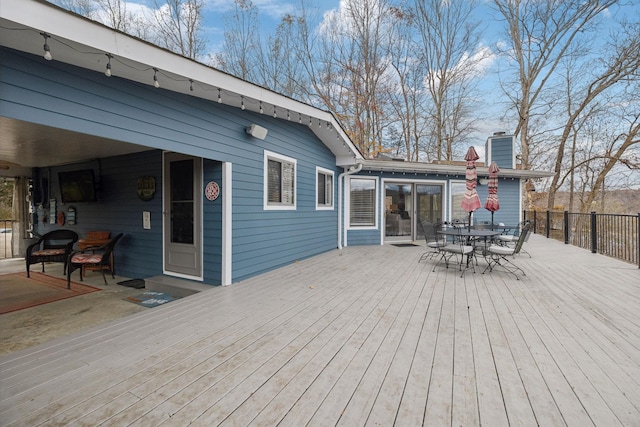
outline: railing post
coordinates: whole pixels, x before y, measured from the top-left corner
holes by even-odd
[[[537,234],[537,212],[535,209],[533,212],[533,224],[534,234]]]
[[[564,212],[564,221],[563,219],[564,225],[563,223],[564,231],[564,243],[567,244],[569,243],[569,217],[568,212],[566,209]]]
[[[548,209],[546,212],[546,237],[549,238],[550,236],[550,222],[551,224],[550,217],[550,212]]]
[[[591,215],[591,252],[593,253],[597,253],[597,243],[596,222],[596,212],[592,210]]]

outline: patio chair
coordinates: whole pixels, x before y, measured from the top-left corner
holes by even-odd
[[[64,268],[66,273],[68,257],[73,249],[73,245],[77,242],[79,237],[77,233],[71,230],[58,229],[47,233],[43,235],[34,243],[28,246],[25,256],[27,277],[30,277],[30,264],[42,263],[42,272],[45,273],[45,262],[59,262],[64,263]]]
[[[115,246],[119,240],[124,235],[121,233],[112,238],[108,243],[98,246],[87,247],[83,250],[74,252],[69,255],[67,275],[67,287],[70,288],[71,274],[76,269],[80,269],[80,280],[83,281],[83,272],[86,268],[100,270],[102,274],[105,285],[108,285],[104,271],[109,269],[113,278],[115,278],[115,268],[111,258]]]
[[[437,234],[438,225],[426,220],[421,222],[421,225],[425,239],[427,247],[432,249],[424,253],[423,253],[418,262],[425,260],[443,256],[442,250],[447,244],[446,238]]]
[[[488,247],[486,257],[488,264],[483,273],[484,274],[488,269],[491,273],[497,265],[507,272],[512,274],[519,280],[518,272],[522,275],[526,275],[526,273],[517,265],[513,262],[514,256],[520,252],[524,243],[525,242],[530,231],[531,224],[527,222],[520,232],[519,237],[516,243],[515,247],[511,247],[503,245],[495,244]]]
[[[469,244],[462,228],[457,228],[459,235],[455,237],[453,243],[450,243],[442,248],[446,268],[449,268],[450,260],[454,255],[458,262],[461,273],[461,277],[463,277],[464,273],[467,269],[472,268],[475,274],[475,268],[473,260],[474,255],[474,245]],[[434,270],[435,272],[435,265]]]
[[[522,229],[526,224],[530,224],[530,221],[526,220],[520,223],[518,228],[514,229],[511,234],[503,234],[497,237],[503,245],[508,246],[511,244],[515,245],[518,241]],[[531,255],[524,248],[524,247],[520,249],[520,252],[527,254],[531,259]],[[524,242],[525,243],[527,242],[531,234],[531,230],[526,236]]]

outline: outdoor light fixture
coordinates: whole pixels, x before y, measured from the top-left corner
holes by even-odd
[[[160,86],[159,82],[157,78],[157,74],[158,70],[157,68],[153,68],[154,72],[153,79],[155,88],[159,88]]]
[[[105,76],[110,77],[112,76],[111,67],[111,63],[110,63],[112,56],[111,54],[104,54],[107,56],[108,60],[105,71]]]
[[[246,133],[258,139],[263,140],[266,138],[268,131],[267,129],[256,124],[251,124],[250,126],[245,129]]]
[[[44,32],[39,33],[44,37],[44,47],[43,45],[44,53],[44,59],[48,60],[48,61],[52,60],[52,57],[48,43],[48,39],[51,36]]]

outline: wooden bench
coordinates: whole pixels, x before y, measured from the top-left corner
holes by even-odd
[[[61,229],[49,232],[43,235],[34,243],[28,246],[25,256],[26,264],[27,277],[30,277],[30,264],[42,263],[42,272],[45,272],[44,262],[60,262],[64,263],[65,271],[66,272],[68,256],[73,250],[73,245],[77,242],[79,237],[75,231]]]

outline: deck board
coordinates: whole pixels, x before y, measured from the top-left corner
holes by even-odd
[[[489,425],[493,426],[548,425],[640,426],[640,268],[534,235],[526,245],[531,258],[521,254],[516,260],[528,274],[519,280],[499,270],[482,274],[484,262],[461,275],[453,264],[449,269],[418,260],[425,248],[384,246],[350,247],[301,261],[228,287],[219,287],[67,337],[0,357],[0,425],[190,425],[339,425],[346,426]]]

